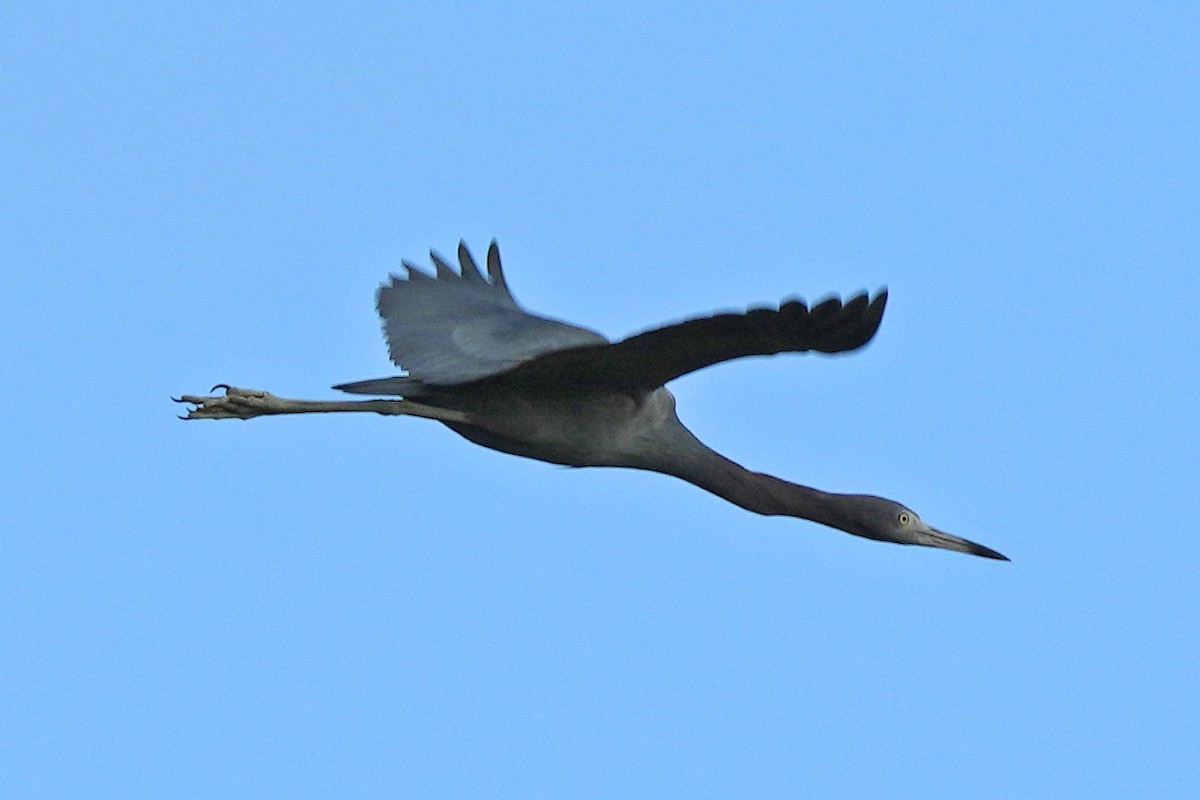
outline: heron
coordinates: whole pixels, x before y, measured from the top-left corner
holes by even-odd
[[[213,387],[211,396],[185,395],[173,400],[189,405],[185,419],[247,419],[267,415],[349,412],[415,416],[436,420],[473,443],[505,453],[572,467],[624,467],[676,476],[756,514],[800,518],[872,540],[931,547],[1008,561],[1000,552],[930,526],[906,505],[879,496],[827,492],[749,470],[704,445],[677,417],[675,399],[665,384],[686,374],[732,359],[786,353],[845,353],[864,347],[878,331],[888,296],[887,289],[857,293],[845,302],[834,296],[810,306],[798,298],[740,313],[719,313],[658,327],[615,342],[593,330],[531,313],[517,303],[506,281],[495,239],[488,248],[484,275],[464,242],[458,243],[458,270],[432,249],[433,274],[404,259],[405,276],[394,274],[376,292],[377,307],[392,362],[408,374],[339,384],[332,389],[377,399],[349,401],[296,400],[221,383]]]

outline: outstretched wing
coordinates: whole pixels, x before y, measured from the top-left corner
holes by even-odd
[[[452,385],[474,381],[501,373],[550,352],[587,345],[607,344],[607,339],[594,331],[528,313],[519,307],[508,288],[501,267],[498,246],[493,239],[487,253],[487,278],[482,275],[464,242],[458,245],[459,273],[440,256],[431,251],[436,277],[404,261],[407,279],[396,275],[378,290],[377,304],[392,362],[408,371],[409,379],[436,385]]]
[[[763,308],[693,319],[634,335],[617,343],[580,347],[548,353],[518,366],[504,375],[505,380],[562,385],[600,385],[623,390],[651,390],[683,375],[720,362],[748,356],[811,351],[826,353],[848,352],[866,345],[877,331],[886,305],[887,291],[883,288],[871,299],[864,291],[845,302],[832,297],[809,308],[802,300],[788,300],[777,309]]]
[[[497,243],[493,240],[487,252],[487,278],[480,272],[464,242],[458,246],[459,273],[431,250],[436,277],[405,261],[407,278],[394,275],[378,292],[377,305],[393,363],[407,370],[409,375],[341,384],[333,388],[360,394],[418,395],[427,386],[453,386],[492,378],[510,383],[566,387],[601,387],[633,391],[651,390],[690,372],[731,359],[788,352],[840,353],[862,347],[876,334],[886,305],[886,288],[870,299],[864,291],[845,302],[832,297],[809,308],[802,300],[785,301],[778,309],[760,308],[693,319],[647,331],[613,344],[595,331],[527,313],[516,303],[504,280]]]

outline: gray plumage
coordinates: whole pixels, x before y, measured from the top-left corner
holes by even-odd
[[[433,385],[447,385],[463,383],[498,374],[547,353],[585,345],[605,344],[607,340],[596,332],[530,314],[519,308],[506,285],[496,249],[489,250],[488,279],[483,278],[465,246],[459,245],[460,276],[435,251],[430,254],[436,268],[436,278],[405,260],[407,279],[395,275],[377,292],[377,305],[392,361],[407,370],[411,378]]]
[[[663,385],[681,375],[734,358],[790,352],[844,353],[862,347],[877,333],[888,292],[860,293],[845,302],[833,297],[811,307],[794,298],[777,307],[702,317],[654,329],[611,343],[598,332],[527,312],[517,304],[505,280],[495,240],[487,252],[486,276],[463,243],[458,246],[458,271],[433,251],[434,275],[404,261],[406,276],[393,275],[376,296],[391,360],[408,374],[335,385],[347,393],[391,396],[400,399],[351,402],[298,401],[226,386],[225,396],[180,398],[195,405],[187,418],[246,418],[266,414],[359,411],[435,418],[474,443],[508,453],[570,466],[616,466],[650,470],[679,477],[758,514],[801,517],[870,539],[935,547],[1008,560],[994,550],[930,527],[900,503],[874,496],[829,493],[747,470],[703,445],[676,417],[674,396]]]

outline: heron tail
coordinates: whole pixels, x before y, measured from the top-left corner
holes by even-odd
[[[415,378],[397,376],[393,377],[366,380],[334,385],[333,389],[356,394],[409,397],[424,394],[425,384]]]

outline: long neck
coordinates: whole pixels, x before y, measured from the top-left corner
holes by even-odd
[[[702,443],[677,420],[669,435],[671,441],[670,458],[659,463],[644,465],[649,469],[678,477],[725,499],[747,510],[764,515],[782,515],[802,518],[852,532],[853,524],[844,512],[847,496],[822,491],[749,470],[716,452]]]

